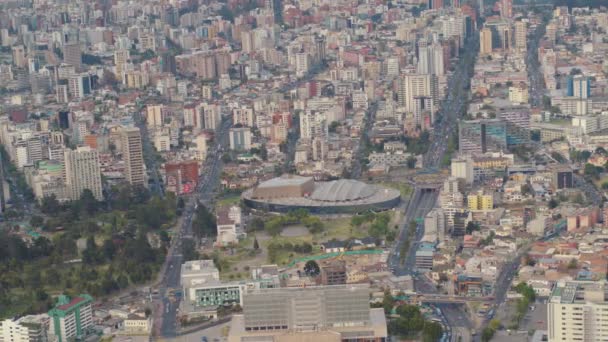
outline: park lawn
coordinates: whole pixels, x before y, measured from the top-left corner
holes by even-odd
[[[337,218],[324,221],[324,231],[314,236],[314,240],[318,242],[323,242],[328,241],[333,239],[342,240],[353,238],[365,238],[368,234],[367,230],[364,226],[358,227],[351,227],[350,223],[351,219],[349,218]]]
[[[227,206],[237,204],[239,203],[241,199],[241,195],[237,193],[228,193],[230,194],[225,194],[220,197],[217,202],[218,207],[219,206]]]

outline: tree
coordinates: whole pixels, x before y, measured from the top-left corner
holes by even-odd
[[[440,324],[436,322],[428,322],[424,324],[423,333],[423,341],[426,342],[434,342],[438,341],[441,337],[443,333],[443,330]]]
[[[260,231],[264,229],[264,222],[261,218],[257,217],[255,217],[250,221],[248,225],[249,231]]]
[[[195,242],[191,239],[184,239],[182,245],[182,253],[184,257],[184,260],[187,261],[195,260],[199,259],[199,254],[196,249],[195,244]]]
[[[45,214],[53,216],[59,215],[61,206],[54,193],[49,196],[44,196],[41,202],[41,211]]]
[[[153,50],[147,49],[148,50],[144,51],[142,55],[141,56],[143,61],[152,59],[156,57],[156,55]]]
[[[576,259],[574,258],[573,258],[569,261],[568,265],[568,269],[576,269],[578,267],[578,263]]]
[[[384,309],[385,314],[387,315],[391,313],[395,304],[395,302],[394,298],[390,292],[389,290],[385,290],[382,305]]]
[[[42,226],[44,223],[44,219],[41,217],[37,215],[33,215],[30,219],[30,225],[35,228]]]
[[[487,327],[482,330],[481,338],[482,342],[489,342],[492,338],[494,335],[495,331],[488,327]]]
[[[480,226],[478,223],[471,221],[470,220],[467,224],[466,229],[466,234],[472,234],[473,231],[478,231],[480,230]]]
[[[600,172],[597,167],[589,163],[586,163],[584,169],[584,174],[587,176],[598,179],[599,178],[599,174]]]
[[[253,249],[257,251],[258,249],[259,251],[259,244],[257,238],[254,238],[253,247]]]
[[[313,260],[308,260],[310,261],[307,261],[304,267],[304,271],[307,276],[311,277],[315,277],[319,275],[320,273],[320,268],[318,264]]]
[[[556,208],[559,204],[553,197],[549,202],[548,205],[550,209],[552,209]]]
[[[216,220],[215,215],[209,212],[209,211],[203,204],[199,202],[193,221],[193,229],[194,235],[198,237],[209,236],[215,236],[217,232],[216,227]]]
[[[340,125],[340,123],[336,121],[332,121],[329,126],[328,129],[329,132],[331,133],[335,133]]]

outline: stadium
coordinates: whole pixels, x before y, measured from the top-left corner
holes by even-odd
[[[263,182],[251,189],[245,191],[242,195],[243,202],[252,209],[283,213],[302,208],[316,214],[357,213],[369,210],[377,211],[386,210],[396,207],[400,202],[400,191],[375,185],[370,185],[359,181],[344,179],[325,182],[315,182],[312,177],[305,177],[294,175],[285,175]]]

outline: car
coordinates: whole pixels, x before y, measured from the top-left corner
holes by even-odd
[[[202,336],[201,338],[201,342],[208,342],[208,340],[206,336]]]

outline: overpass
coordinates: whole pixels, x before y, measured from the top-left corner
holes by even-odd
[[[436,294],[427,294],[423,295],[419,295],[412,299],[422,303],[430,303],[453,304],[461,304],[469,302],[481,302],[479,301],[487,302],[492,301],[496,298],[492,296],[478,297],[469,297],[455,296]]]

